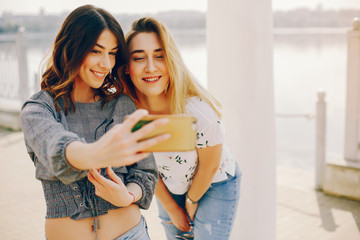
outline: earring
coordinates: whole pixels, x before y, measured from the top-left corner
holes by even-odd
[[[124,72],[126,73],[124,74],[129,75],[129,72],[127,71]]]

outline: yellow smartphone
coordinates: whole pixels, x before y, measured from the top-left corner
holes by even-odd
[[[146,124],[156,119],[161,118],[167,118],[170,120],[167,124],[156,129],[139,140],[145,140],[161,134],[170,133],[170,138],[142,151],[147,152],[160,152],[183,151],[190,151],[195,149],[196,145],[196,131],[197,129],[196,120],[193,116],[184,114],[178,115],[164,115],[160,114],[158,115],[149,115],[140,120],[133,128],[132,131],[133,132],[139,129]]]

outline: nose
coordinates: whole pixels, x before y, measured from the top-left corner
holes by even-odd
[[[110,69],[114,66],[112,66],[112,62],[110,56],[106,54],[104,54],[99,63],[99,66],[102,68]]]
[[[148,72],[152,72],[156,70],[156,67],[153,60],[151,59],[150,58],[147,62],[145,70]]]

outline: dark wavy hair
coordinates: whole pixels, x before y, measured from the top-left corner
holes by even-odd
[[[54,104],[58,112],[61,110],[58,103],[61,98],[64,103],[65,108],[64,110],[67,115],[70,106],[75,112],[75,106],[71,98],[71,93],[73,89],[73,83],[78,74],[80,66],[87,55],[92,49],[96,43],[98,38],[104,30],[108,29],[116,36],[118,44],[118,50],[116,54],[116,61],[111,73],[107,75],[103,84],[99,89],[93,89],[95,95],[100,96],[102,102],[102,106],[122,93],[124,88],[118,76],[118,69],[123,67],[127,62],[129,57],[124,38],[123,30],[120,25],[114,17],[104,9],[98,8],[91,5],[84,5],[72,11],[65,20],[52,46],[52,54],[46,64],[46,69],[42,76],[41,89],[49,92],[54,98]]]

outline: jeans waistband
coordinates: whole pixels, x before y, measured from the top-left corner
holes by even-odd
[[[234,176],[231,175],[227,173],[227,179],[217,182],[212,183],[211,186],[215,186],[226,183],[227,182],[231,181],[241,176],[241,172],[239,167],[237,163],[235,164],[236,168],[235,166],[235,172]]]
[[[146,224],[145,219],[142,215],[139,223],[134,227],[122,235],[114,239],[115,240],[121,240],[128,239],[132,239],[132,236],[136,234],[136,233],[140,233],[140,231],[147,231],[146,228]]]

